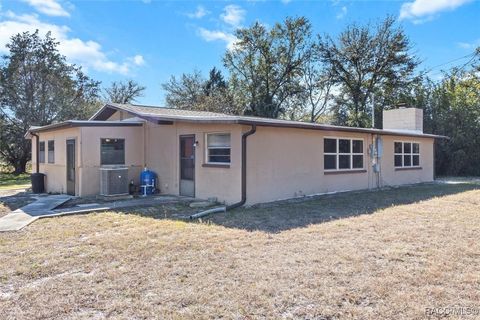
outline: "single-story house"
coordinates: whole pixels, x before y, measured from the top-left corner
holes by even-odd
[[[423,115],[421,109],[405,108],[383,111],[383,129],[357,128],[283,120],[127,104],[110,103],[105,105],[87,121],[73,120],[30,129],[26,136],[32,139],[32,166],[46,175],[45,184],[46,191],[83,196],[100,194],[101,170],[121,166],[128,169],[128,180],[138,185],[141,172],[144,166],[158,174],[157,187],[162,194],[184,195],[203,199],[214,198],[229,205],[252,204],[309,195],[434,181],[434,139],[444,137],[423,133]]]

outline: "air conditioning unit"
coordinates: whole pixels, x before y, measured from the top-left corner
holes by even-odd
[[[124,167],[100,167],[100,195],[106,196],[110,196],[123,195],[128,194],[128,168]]]

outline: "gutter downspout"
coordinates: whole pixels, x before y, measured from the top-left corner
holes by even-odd
[[[245,204],[246,200],[247,186],[246,187],[247,181],[247,140],[248,136],[253,135],[256,131],[256,126],[257,125],[253,124],[250,130],[242,134],[242,153],[241,176],[241,201],[226,207],[226,210],[231,210],[241,206]]]
[[[32,132],[30,132],[33,137],[34,135],[36,142],[36,173],[39,173],[39,136],[36,134]]]

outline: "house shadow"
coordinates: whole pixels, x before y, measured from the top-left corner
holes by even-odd
[[[17,191],[4,192],[0,193],[0,203],[3,207],[7,209],[7,212],[4,212],[4,214],[10,212],[8,211],[13,211],[35,201],[36,199],[35,197],[36,195],[30,192],[25,191],[21,190],[15,190]]]
[[[410,204],[434,198],[480,189],[480,185],[464,183],[454,184],[429,183],[410,186],[404,186],[371,191],[362,191],[348,192],[289,200],[254,206],[249,208],[241,208],[225,213],[218,213],[205,218],[204,221],[217,225],[250,231],[261,231],[271,233],[277,233],[283,231],[350,217],[373,213],[387,207]]]

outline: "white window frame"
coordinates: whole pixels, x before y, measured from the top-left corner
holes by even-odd
[[[324,136],[323,138],[324,172],[338,172],[336,171],[345,172],[352,171],[365,170],[365,139],[363,138],[344,137],[328,136]],[[336,155],[336,169],[325,169],[325,155]],[[339,169],[339,155],[350,155],[350,169]],[[325,152],[325,139],[336,139],[336,152],[334,153],[329,152]],[[339,146],[339,140],[350,140],[350,153],[340,153]],[[362,155],[362,168],[353,168],[353,156],[359,156]],[[353,141],[362,141],[362,153],[353,153]]]
[[[393,160],[395,169],[396,168],[419,168],[421,164],[420,162],[421,148],[420,149],[421,144],[417,141],[396,140],[395,139],[393,146],[394,156]],[[401,143],[402,145],[402,152],[400,153],[395,152],[395,143]],[[402,161],[402,165],[400,166],[395,165],[395,156],[401,156]],[[409,153],[405,153],[404,150],[404,144],[407,143],[411,145],[411,152]],[[411,165],[409,166],[405,166],[404,163],[404,157],[409,155],[410,157],[410,161]],[[414,155],[418,155],[419,161],[418,165],[413,165],[413,157]],[[419,148],[419,152],[414,154],[413,149],[413,144],[418,144]]]
[[[232,161],[231,148],[231,138],[232,136],[230,132],[207,132],[209,133],[205,133],[205,162],[206,164],[217,165],[230,165]],[[227,147],[209,147],[208,144],[208,136],[211,135],[229,135],[230,137],[230,144],[228,148],[229,150],[230,148],[230,156],[229,154],[230,161],[228,162],[210,162],[209,159],[209,150],[212,149],[227,149]]]

